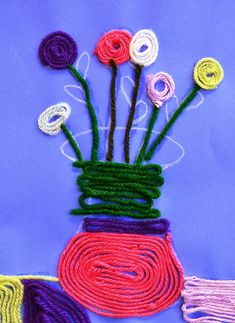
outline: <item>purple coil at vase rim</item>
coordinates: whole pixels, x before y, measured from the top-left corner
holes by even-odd
[[[105,232],[120,233],[153,234],[166,234],[169,230],[170,222],[166,219],[162,218],[162,219],[151,220],[139,221],[138,220],[134,221],[117,219],[107,218],[98,219],[96,218],[85,218],[84,220],[83,227],[84,231],[89,232]]]

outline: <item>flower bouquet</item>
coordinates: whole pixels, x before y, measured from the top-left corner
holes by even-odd
[[[55,135],[63,131],[75,153],[77,159],[72,165],[82,170],[77,180],[80,192],[79,206],[70,212],[74,215],[96,215],[119,216],[123,218],[85,218],[83,226],[84,232],[74,235],[61,255],[58,268],[59,281],[67,293],[84,306],[101,315],[112,317],[144,316],[156,313],[173,304],[180,295],[183,285],[183,269],[172,248],[168,221],[164,219],[152,219],[160,217],[160,211],[154,207],[154,200],[160,197],[160,187],[163,183],[162,170],[161,165],[145,162],[150,161],[156,150],[178,118],[195,97],[200,89],[209,90],[216,88],[223,79],[223,69],[214,58],[204,58],[198,61],[194,68],[193,74],[194,84],[189,94],[184,98],[156,138],[152,138],[154,127],[162,105],[173,96],[175,88],[174,80],[166,71],[147,75],[147,92],[152,105],[152,111],[145,135],[132,163],[130,158],[131,132],[136,111],[137,101],[144,68],[154,63],[158,55],[158,39],[152,30],[140,30],[133,36],[127,30],[112,30],[102,36],[95,49],[98,59],[111,70],[110,97],[110,113],[111,119],[108,135],[108,148],[106,154],[106,161],[101,160],[99,154],[99,136],[97,116],[91,100],[90,91],[86,80],[73,65],[77,56],[77,45],[69,35],[61,31],[52,33],[43,39],[39,48],[39,56],[42,64],[54,69],[68,69],[83,88],[87,107],[91,122],[92,134],[92,143],[90,160],[85,159],[71,131],[66,124],[72,108],[66,103],[62,102],[48,108],[39,116],[38,123],[40,129],[46,134]],[[124,139],[124,161],[120,163],[114,161],[114,137],[117,119],[116,104],[116,81],[120,65],[129,60],[133,63],[135,79],[130,110],[125,129]],[[124,220],[123,217],[139,218],[143,221]],[[155,88],[160,82],[163,86],[162,91]]]

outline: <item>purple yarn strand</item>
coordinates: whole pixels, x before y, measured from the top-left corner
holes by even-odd
[[[71,36],[66,33],[61,31],[57,31],[49,34],[42,40],[38,50],[38,53],[41,63],[54,69],[62,69],[66,68],[68,64],[73,64],[77,57],[77,46],[75,42]]]
[[[84,323],[90,323],[90,320],[83,307],[63,291],[56,289],[45,283],[38,280],[23,280],[22,282],[24,285],[24,297],[23,301],[24,309],[24,314],[23,323],[69,323],[73,322]]]
[[[168,232],[170,224],[167,219],[161,219],[142,221],[133,221],[107,218],[103,219],[91,218],[85,218],[84,220],[83,227],[84,231],[89,232],[100,232],[123,233],[147,234],[165,234]]]

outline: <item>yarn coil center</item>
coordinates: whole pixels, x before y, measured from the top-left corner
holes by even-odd
[[[112,317],[120,317],[143,316],[154,314],[166,308],[174,303],[179,296],[183,285],[183,270],[174,253],[171,246],[171,238],[169,232],[165,238],[134,234],[116,233],[86,233],[80,233],[73,237],[62,254],[59,264],[58,273],[59,280],[66,292],[83,305],[89,309],[101,315]]]

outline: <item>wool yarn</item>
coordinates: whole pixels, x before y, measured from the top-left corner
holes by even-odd
[[[87,106],[90,116],[92,125],[93,143],[92,151],[91,155],[91,159],[95,161],[98,159],[99,135],[96,115],[91,101],[89,88],[87,82],[83,76],[76,69],[72,64],[73,64],[77,56],[77,46],[75,42],[70,35],[59,31],[60,32],[55,32],[48,35],[43,39],[39,47],[38,53],[42,64],[49,66],[55,69],[59,69],[68,68],[74,77],[81,85],[84,91]],[[45,125],[46,131],[50,132],[47,134],[56,134],[61,131],[61,124],[59,121],[54,126],[59,126],[56,131],[51,133],[50,128],[48,124]],[[70,136],[68,130],[65,134],[73,148],[73,150],[76,145],[75,140]],[[82,160],[81,155],[77,148],[75,152],[78,160]],[[65,132],[65,126],[62,130]]]
[[[21,323],[22,321],[21,310],[23,298],[24,289],[23,285],[19,279],[15,277],[4,276],[0,276],[0,319],[1,323]]]
[[[63,122],[60,127],[63,131],[70,144],[74,151],[78,160],[81,161],[83,160],[81,152],[79,148],[78,144],[77,144],[75,139],[69,130]]]
[[[135,63],[135,85],[133,91],[132,101],[129,116],[127,121],[126,126],[124,141],[124,148],[125,162],[128,163],[130,162],[130,134],[134,119],[137,101],[139,90],[140,84],[140,80],[143,66],[147,66],[151,64],[156,60],[158,53],[158,42],[155,34],[150,30],[139,30],[134,36],[131,41],[130,46],[130,56],[133,63]]]
[[[165,137],[168,132],[174,124],[181,114],[192,101],[196,96],[200,88],[196,83],[193,88],[186,97],[180,104],[173,114],[170,119],[159,134],[156,139],[155,139],[146,153],[144,159],[148,161],[149,160],[151,159],[156,149],[161,143]]]
[[[22,284],[22,280],[36,280],[52,282],[58,282],[58,278],[49,276],[40,276],[42,275],[34,276],[30,275],[16,276],[8,276],[0,275],[0,319],[1,323],[18,323],[25,322],[27,323],[32,322],[36,322],[35,320],[33,321],[25,320],[22,316],[21,312],[22,312],[24,292],[25,292],[24,285]],[[40,321],[42,323],[45,321]]]
[[[147,234],[165,234],[168,232],[170,224],[168,220],[163,218],[159,219],[153,220],[138,221],[108,218],[84,218],[83,227],[84,231],[89,232],[101,232],[124,233]]]
[[[212,280],[202,279],[194,276],[185,278],[184,289],[181,294],[185,303],[182,306],[183,316],[186,322],[194,322],[198,323],[201,322],[206,323],[217,322],[219,323],[224,322],[228,323],[231,322],[235,322],[235,280]]]
[[[129,60],[130,55],[129,54],[129,49],[132,36],[128,31],[124,30],[112,30],[110,31],[105,33],[98,42],[94,52],[102,63],[108,65],[110,65],[110,61],[113,60],[117,65],[125,62]]]
[[[221,82],[224,76],[224,74],[223,69],[219,62],[213,58],[209,57],[207,57],[198,61],[194,69],[193,76],[195,81],[202,89],[209,90],[216,88]]]
[[[77,301],[87,308],[96,313],[104,316],[120,318],[151,315],[165,309],[171,305],[179,298],[183,284],[183,270],[172,248],[170,232],[166,234],[166,238],[134,234],[118,233],[94,233],[86,232],[75,235],[70,241],[60,257],[58,268],[58,276],[61,284],[65,291]]]
[[[146,152],[150,139],[154,125],[157,119],[158,113],[158,108],[161,107],[164,102],[171,98],[174,93],[175,89],[175,85],[174,81],[170,75],[164,72],[160,72],[155,74],[151,74],[147,76],[147,91],[150,98],[153,103],[153,109],[151,117],[150,117],[148,126],[147,131],[145,135],[144,140],[139,153],[136,160],[136,163],[139,164],[144,160]],[[163,90],[161,91],[155,89],[155,86],[157,82],[162,82],[164,86]]]
[[[62,32],[55,32],[44,38],[39,48],[39,56],[42,64],[56,69],[67,68],[81,85],[84,91],[87,106],[91,119],[93,142],[90,161],[84,161],[78,145],[65,124],[70,112],[70,108],[65,102],[51,107],[39,116],[38,126],[44,132],[53,136],[62,130],[76,153],[77,160],[73,165],[82,171],[77,180],[81,195],[79,199],[80,207],[70,212],[75,215],[90,214],[124,216],[143,219],[160,217],[160,210],[153,208],[153,203],[160,195],[159,187],[163,184],[162,169],[160,165],[140,165],[145,160],[149,160],[177,119],[195,97],[200,89],[213,89],[223,80],[223,69],[217,61],[211,58],[204,58],[196,64],[193,75],[195,83],[193,89],[181,103],[147,151],[151,133],[158,115],[159,107],[173,95],[175,86],[172,78],[165,72],[148,75],[148,94],[153,104],[153,111],[144,140],[135,164],[130,165],[130,134],[134,119],[143,67],[152,64],[158,56],[158,41],[154,31],[143,29],[136,33],[133,38],[129,32],[117,30],[106,33],[97,44],[95,52],[101,62],[112,68],[112,76],[110,90],[111,119],[109,136],[108,151],[106,157],[107,162],[98,162],[99,135],[97,118],[91,99],[87,81],[72,65],[77,56],[77,45],[70,36]],[[169,222],[165,219],[145,221],[134,221],[115,219],[104,219],[86,218],[83,227],[85,232],[75,235],[68,244],[61,256],[58,267],[58,274],[60,283],[70,296],[39,280],[21,277],[0,281],[0,306],[1,320],[5,323],[22,321],[20,310],[23,296],[24,306],[24,322],[91,322],[76,301],[98,314],[109,317],[120,318],[151,315],[165,309],[173,304],[180,296],[184,279],[183,270],[172,248]],[[234,322],[234,282],[213,282],[193,278],[186,279],[185,289],[182,295],[186,301],[183,306],[184,318],[190,322]],[[135,77],[130,113],[127,121],[124,142],[125,164],[113,162],[114,134],[116,123],[116,91],[117,65],[130,59],[134,63]],[[163,91],[155,90],[155,83],[161,80],[164,84]],[[190,318],[194,312],[203,317]],[[55,116],[59,119],[50,122]]]
[[[223,70],[219,62],[212,58],[206,58],[202,59],[198,61],[194,68],[193,77],[195,82],[194,86],[190,92],[186,97],[181,103],[165,126],[158,136],[154,141],[147,152],[144,159],[148,161],[151,159],[157,147],[162,141],[175,122],[181,114],[192,101],[196,96],[198,92],[201,88],[203,89],[210,90],[216,88],[222,80],[224,75]]]
[[[57,135],[62,129],[61,130],[61,125],[65,123],[69,117],[71,112],[71,109],[68,103],[62,102],[59,103],[49,107],[44,111],[41,113],[38,119],[38,126],[40,130],[46,134],[51,135]],[[57,119],[53,121],[53,118]]]
[[[88,316],[82,306],[75,301],[69,296],[65,292],[55,288],[44,282],[37,280],[23,280],[24,290],[24,297],[23,301],[24,313],[24,323],[45,323],[49,322],[54,323],[69,323],[73,322],[84,323],[90,323]]]
[[[146,151],[148,146],[154,125],[157,119],[159,113],[159,109],[154,105],[153,105],[151,117],[150,117],[147,130],[144,138],[143,143],[137,156],[135,163],[137,164],[141,164],[145,158]]]
[[[157,60],[159,46],[157,38],[155,34],[152,30],[142,29],[144,30],[139,30],[133,37],[130,44],[130,53],[131,61],[136,64],[144,66],[148,66],[155,62],[156,58]]]
[[[135,66],[135,83],[133,91],[131,106],[131,107],[128,119],[126,125],[125,135],[124,140],[124,148],[125,162],[128,163],[130,162],[130,134],[131,130],[134,120],[135,113],[138,95],[139,91],[141,74],[142,74],[142,66],[137,64]]]
[[[98,160],[99,137],[98,127],[98,123],[94,107],[93,106],[91,100],[90,92],[88,84],[85,78],[77,71],[75,67],[69,64],[68,63],[68,68],[74,77],[81,85],[84,91],[85,95],[86,103],[90,117],[91,121],[93,138],[92,139],[92,143],[91,160],[94,161]]]
[[[68,64],[73,64],[77,57],[77,46],[75,42],[71,36],[64,32],[60,31],[55,32],[51,33],[44,38],[39,46],[38,53],[41,63],[54,69],[62,69],[66,68]]]
[[[117,70],[117,66],[114,60],[111,60],[110,63],[112,70],[112,76],[110,88],[110,99],[111,113],[110,117],[111,119],[109,132],[108,139],[108,150],[106,156],[106,160],[108,161],[112,161],[113,157],[114,143],[114,134],[116,126],[116,86]]]
[[[147,77],[147,92],[149,97],[156,107],[161,107],[164,102],[171,98],[174,93],[175,89],[175,84],[173,79],[168,73],[164,72],[158,72],[160,73],[153,74],[149,74]],[[155,87],[156,83],[159,83],[157,82],[162,82],[164,87],[162,91],[157,90]]]
[[[78,161],[73,163],[73,165],[83,170],[82,174],[78,176],[77,183],[82,193],[79,199],[80,208],[71,210],[71,214],[75,215],[96,214],[104,214],[121,216],[121,215],[138,218],[155,218],[160,216],[160,211],[153,208],[153,200],[159,197],[161,193],[158,187],[162,185],[164,181],[161,175],[162,170],[161,166],[156,164],[142,165],[133,165],[111,162],[95,162],[85,161],[81,162]],[[92,203],[88,203],[88,198],[93,198]]]

